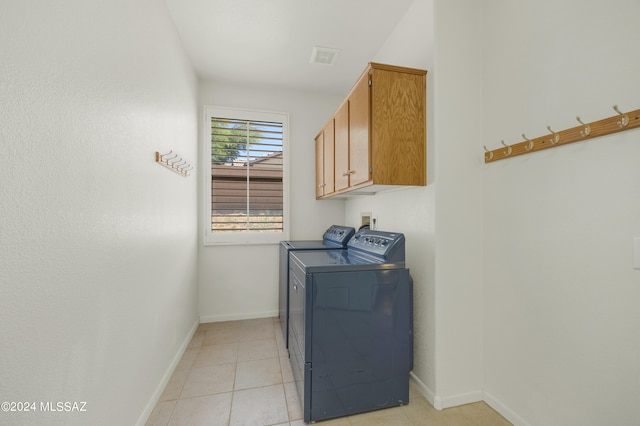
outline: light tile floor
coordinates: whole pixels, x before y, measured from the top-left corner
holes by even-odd
[[[302,414],[282,335],[276,318],[260,319],[201,324],[196,332],[152,413],[146,425],[223,426],[257,426],[278,425],[303,426]],[[483,402],[438,411],[433,408],[413,386],[410,390],[410,403],[406,406],[386,409],[317,423],[326,426],[368,426],[387,425],[392,426],[415,425],[446,426],[506,426],[511,424]]]

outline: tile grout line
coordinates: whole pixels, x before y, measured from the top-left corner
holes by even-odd
[[[233,411],[233,407],[236,394],[235,388],[238,368],[238,364],[239,352],[240,348],[239,344],[236,344],[235,362],[234,373],[234,378],[232,386],[231,399],[229,410],[228,418],[227,422],[227,426],[230,426],[231,422],[231,418]]]

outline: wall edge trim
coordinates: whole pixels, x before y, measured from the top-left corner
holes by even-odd
[[[144,426],[148,420],[151,414],[176,368],[198,328],[200,322],[197,318],[191,329],[182,343],[173,359],[151,397],[136,423],[136,426]]]

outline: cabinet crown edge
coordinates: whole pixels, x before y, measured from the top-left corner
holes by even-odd
[[[399,72],[414,74],[421,75],[426,75],[428,71],[422,69],[414,68],[385,64],[373,62],[369,62],[367,68],[365,72],[369,71],[371,69],[378,69]]]

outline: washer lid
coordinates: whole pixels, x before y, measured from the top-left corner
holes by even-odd
[[[350,250],[329,250],[321,251],[303,251],[291,253],[291,262],[295,264],[306,273],[327,272],[333,272],[337,271],[342,272],[364,270],[393,269],[405,268],[404,262],[386,262],[380,258],[364,256]]]
[[[282,241],[281,245],[288,250],[303,250],[307,249],[311,250],[313,249],[320,250],[330,248],[333,246],[327,245],[323,240],[302,240],[300,241]]]

